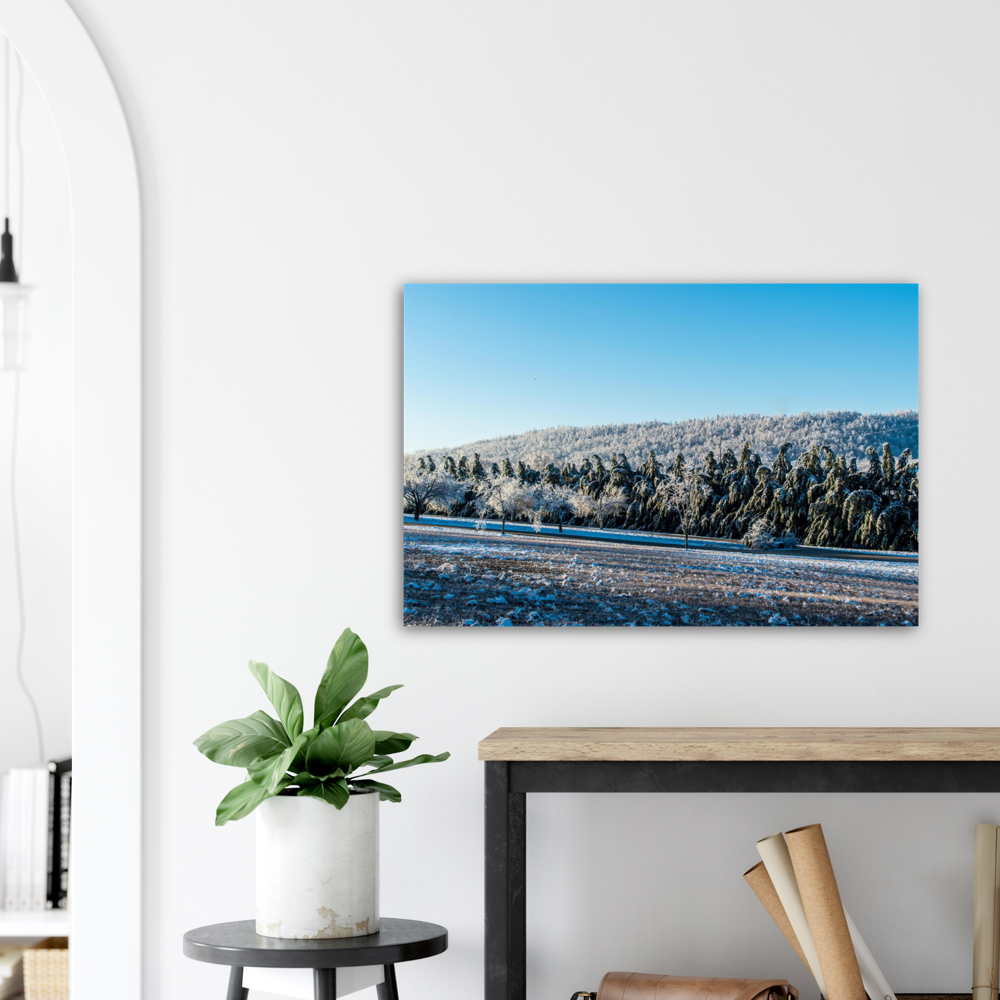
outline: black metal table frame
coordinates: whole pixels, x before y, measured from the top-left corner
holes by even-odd
[[[1000,792],[1000,761],[485,761],[485,1000],[526,1000],[526,794],[549,792],[748,792]]]

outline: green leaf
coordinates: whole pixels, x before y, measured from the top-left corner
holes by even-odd
[[[368,760],[374,753],[375,737],[367,723],[360,719],[352,719],[335,725],[323,731],[311,741],[306,752],[306,770],[315,775],[322,776],[338,768],[348,773]]]
[[[337,721],[342,722],[354,718],[363,719],[368,717],[377,706],[380,700],[386,698],[394,691],[399,689],[404,685],[396,684],[384,688],[370,695],[360,698],[344,711]]]
[[[301,787],[309,787],[320,783],[322,779],[316,777],[304,771],[295,774],[291,781],[292,785],[297,785]]]
[[[302,733],[304,716],[301,697],[294,685],[277,675],[264,663],[256,662],[251,660],[248,665],[251,672],[260,684],[277,713],[289,737],[293,739]]]
[[[232,720],[219,724],[197,738],[194,742],[195,747],[212,761],[231,766],[246,767],[258,759],[271,756],[289,745],[289,739],[282,725],[263,711],[258,711],[246,718]]]
[[[375,753],[380,754],[390,754],[404,752],[418,737],[409,733],[397,733],[389,731],[373,731],[376,740]]]
[[[420,755],[406,761],[396,762],[381,766],[364,774],[362,778],[367,778],[373,774],[427,763],[442,762],[450,757],[450,752],[445,752],[435,756],[426,754]]]
[[[393,762],[391,757],[386,755],[376,754],[361,764],[360,766],[370,766],[374,767]]]
[[[275,768],[279,762],[280,754],[274,754],[269,757],[260,759],[247,766],[247,770],[249,779],[259,784],[266,785],[269,783]]]
[[[268,790],[271,795],[275,793],[280,782],[284,780],[294,758],[308,738],[305,734],[301,734],[293,741],[292,745],[279,754],[265,760],[256,762],[252,768],[248,768],[252,780]]]
[[[373,780],[366,780],[362,779],[351,783],[357,786],[367,788],[371,788],[379,792],[380,801],[388,801],[396,803],[401,802],[401,793],[392,786],[384,783]]]
[[[336,719],[346,706],[358,693],[367,679],[368,667],[368,651],[361,639],[347,627],[337,641],[329,657],[327,667],[316,692],[314,708],[314,725],[318,727],[328,725]]]
[[[348,786],[344,778],[337,781],[320,783],[301,790],[298,794],[303,796],[319,798],[333,805],[339,810],[348,802],[350,794]]]
[[[274,794],[256,781],[248,780],[232,789],[223,799],[217,808],[215,824],[220,826],[231,820],[241,819],[250,813],[262,802]],[[290,782],[279,782],[276,790],[279,791]]]
[[[331,729],[325,729],[312,739],[305,751],[305,770],[316,777],[324,777],[340,769],[337,754],[341,744]]]
[[[300,772],[306,770],[305,755],[305,750],[308,746],[309,742],[319,734],[320,730],[315,727],[303,733],[304,742],[293,759],[289,770],[296,772]]]

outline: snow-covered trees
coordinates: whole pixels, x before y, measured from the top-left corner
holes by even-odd
[[[463,517],[497,516],[503,525],[517,519],[560,525],[571,523],[601,528],[624,528],[743,540],[756,524],[766,524],[780,547],[796,539],[809,545],[904,551],[918,550],[919,470],[908,448],[896,457],[889,442],[869,447],[864,458],[847,457],[822,444],[814,444],[795,458],[790,443],[780,443],[767,463],[749,439],[719,455],[710,451],[699,461],[696,456],[647,454],[641,463],[633,463],[621,452],[606,459],[596,452],[576,462],[546,463],[536,469],[529,461],[502,456],[490,474],[483,471],[481,457],[425,456],[409,466],[404,478],[404,508],[417,516],[431,510]]]
[[[479,481],[476,490],[475,508],[480,517],[494,516],[501,520],[501,533],[505,533],[506,522],[523,518],[529,518],[537,512],[537,504],[535,490],[521,482],[517,476],[501,474],[497,476],[488,476]]]
[[[411,513],[416,521],[423,514],[433,511],[441,513],[449,513],[453,504],[458,500],[463,492],[457,480],[451,476],[436,469],[432,461],[429,466],[422,457],[417,464],[411,464],[404,468],[403,479],[403,513]]]
[[[772,527],[766,520],[760,518],[753,521],[743,539],[743,544],[752,549],[761,550],[773,549],[776,543]]]
[[[628,497],[623,489],[614,486],[610,486],[592,497],[592,501],[599,528],[604,529],[606,519],[618,516],[626,507],[628,503]]]
[[[562,426],[473,442],[447,450],[454,455],[479,453],[483,463],[498,462],[505,456],[518,456],[528,465],[538,470],[550,462],[560,468],[569,463],[579,464],[596,453],[606,459],[613,454],[625,457],[637,473],[651,453],[669,464],[677,453],[700,459],[710,450],[719,463],[728,449],[738,456],[743,441],[750,440],[765,464],[771,465],[783,443],[790,443],[786,456],[789,463],[812,447],[825,445],[848,460],[864,461],[867,447],[875,448],[881,460],[883,443],[888,443],[894,455],[907,448],[918,456],[918,413],[908,410],[885,414],[866,414],[850,411],[780,415],[727,415],[669,423],[659,421],[586,427]]]
[[[695,474],[684,471],[683,456],[679,454],[674,466],[674,478],[664,479],[657,485],[653,499],[653,503],[662,513],[675,513],[679,520],[680,531],[684,534],[686,549],[690,534],[696,531],[704,502],[708,496],[708,486]]]
[[[562,532],[565,521],[571,518],[577,511],[575,500],[578,494],[568,487],[546,481],[545,484],[536,488],[536,494],[537,512],[558,524],[558,531]]]

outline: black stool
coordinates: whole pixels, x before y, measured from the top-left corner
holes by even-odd
[[[379,1000],[398,1000],[394,964],[438,955],[448,947],[447,929],[439,925],[415,920],[381,918],[379,933],[359,937],[313,940],[281,939],[256,935],[254,919],[209,925],[189,931],[184,935],[183,948],[185,956],[199,961],[231,966],[227,1000],[247,1000],[248,990],[243,988],[243,967],[292,968],[313,968],[314,1000],[336,1000],[336,971],[337,967],[384,966],[384,982],[377,987]]]

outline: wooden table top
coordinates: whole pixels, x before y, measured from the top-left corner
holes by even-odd
[[[500,728],[479,743],[479,759],[485,761],[713,761],[922,761],[1000,761],[1000,728],[760,728]]]

